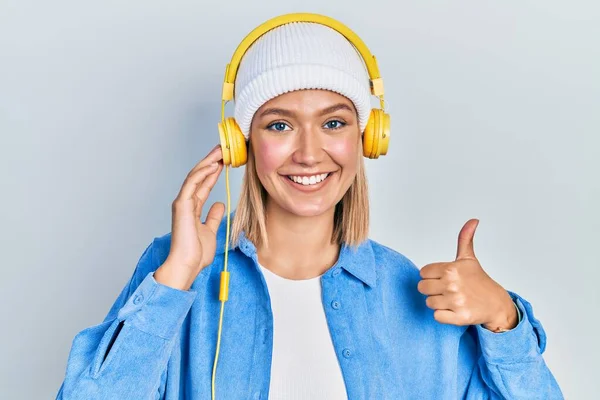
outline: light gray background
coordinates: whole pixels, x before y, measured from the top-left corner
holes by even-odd
[[[475,237],[475,251],[486,271],[501,284],[531,301],[549,336],[545,358],[568,399],[589,399],[599,393],[598,241],[600,228],[599,203],[600,9],[597,2],[521,1],[322,1],[106,1],[102,2],[1,0],[0,5],[0,175],[2,183],[0,201],[2,269],[0,288],[1,398],[18,399],[54,398],[62,381],[72,340],[78,331],[100,322],[132,272],[139,257],[152,238],[170,231],[170,206],[187,172],[217,143],[221,84],[225,66],[239,41],[260,22],[282,13],[302,11],[322,13],[340,19],[362,37],[380,61],[393,127],[389,156],[367,163],[372,203],[372,237],[408,256],[418,265],[455,259],[457,232],[470,217],[481,219]],[[211,201],[225,200],[224,176],[211,196]],[[242,169],[232,172],[233,196],[237,198]]]

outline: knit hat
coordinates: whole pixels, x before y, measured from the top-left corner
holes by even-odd
[[[252,119],[255,113],[264,103],[284,93],[301,89],[326,89],[339,93],[352,101],[357,111],[360,130],[363,133],[371,111],[371,95],[369,77],[366,67],[359,53],[343,35],[331,28],[321,24],[309,22],[291,22],[268,31],[254,42],[242,58],[235,81],[234,116],[244,136],[248,138]]]

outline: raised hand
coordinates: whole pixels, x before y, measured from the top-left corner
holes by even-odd
[[[474,254],[473,239],[479,220],[473,219],[467,221],[459,233],[456,260],[451,262],[440,262],[425,265],[420,271],[421,280],[418,284],[418,291],[427,296],[426,303],[429,308],[434,309],[434,319],[441,323],[461,326],[482,324],[487,329],[498,332],[514,328],[518,321],[517,311],[508,292],[485,272]]]
[[[154,275],[157,282],[183,290],[188,290],[200,271],[213,261],[216,250],[216,233],[224,214],[225,208],[224,203],[216,203],[211,206],[204,223],[201,222],[202,209],[211,190],[214,186],[223,167],[221,147],[218,145],[190,171],[185,179],[178,195],[172,204],[172,231],[170,252],[165,261],[157,270]]]

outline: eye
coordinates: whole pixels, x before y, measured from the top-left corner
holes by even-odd
[[[328,129],[334,130],[339,129],[346,125],[347,124],[339,120],[330,120],[332,121],[328,121],[325,125]]]
[[[280,132],[281,132],[285,131],[285,127],[287,126],[289,127],[286,123],[282,122],[276,122],[269,124],[267,127],[268,130],[274,130]]]

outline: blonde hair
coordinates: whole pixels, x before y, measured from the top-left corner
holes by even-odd
[[[268,248],[268,243],[266,227],[266,203],[268,194],[259,179],[256,171],[255,160],[252,148],[251,140],[248,140],[248,158],[243,179],[241,192],[232,225],[231,241],[234,246],[238,244],[240,235],[243,231],[248,239],[257,247],[263,244]],[[356,246],[368,238],[369,220],[369,208],[368,187],[364,164],[364,159],[361,155],[357,162],[357,173],[352,184],[339,202],[335,205],[334,220],[334,226],[331,241],[338,244],[344,243],[350,246]]]

